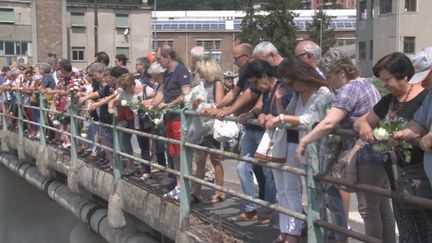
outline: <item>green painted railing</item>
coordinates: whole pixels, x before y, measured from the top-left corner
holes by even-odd
[[[87,121],[98,125],[113,129],[114,141],[114,148],[110,148],[99,143],[91,141],[80,136],[79,120],[87,120],[83,117],[78,116],[78,109],[71,105],[66,114],[71,118],[71,133],[65,133],[71,137],[71,164],[78,159],[77,150],[78,142],[90,143],[113,153],[114,183],[122,179],[122,168],[121,157],[128,158],[140,163],[146,164],[180,177],[181,185],[180,212],[180,225],[190,212],[191,181],[229,194],[233,196],[291,216],[307,222],[308,236],[308,242],[319,243],[323,242],[324,236],[324,228],[332,230],[366,242],[381,242],[376,239],[354,231],[349,230],[339,226],[333,225],[323,220],[325,216],[324,199],[325,192],[321,182],[333,183],[339,185],[350,186],[357,189],[375,193],[404,202],[414,203],[423,207],[432,208],[432,200],[405,195],[401,195],[385,189],[366,185],[354,185],[340,179],[320,174],[317,142],[307,146],[308,165],[306,170],[243,156],[233,153],[189,143],[187,133],[191,119],[187,119],[188,116],[199,116],[201,114],[183,109],[179,111],[169,111],[181,113],[181,140],[179,141],[152,134],[146,133],[117,126],[114,118],[113,126],[94,121]],[[306,177],[308,202],[307,216],[259,199],[255,199],[243,194],[224,187],[221,187],[192,176],[192,150],[200,150],[219,155],[224,157],[256,164]],[[120,132],[133,134],[181,146],[180,172],[125,153],[120,151]],[[47,109],[44,95],[40,94],[39,107],[28,106],[23,104],[23,95],[21,91],[11,91],[17,93],[18,117],[11,116],[2,112],[3,131],[7,130],[7,119],[18,119],[18,135],[21,142],[24,138],[24,123],[40,126],[40,144],[46,145],[47,129],[60,132],[60,130],[47,125],[47,113],[59,113]],[[40,112],[40,120],[38,124],[25,118],[24,108],[31,108]],[[310,128],[289,125],[285,125],[286,128],[297,130],[310,130]],[[351,136],[355,136],[352,131],[340,130],[335,133]],[[234,117],[228,117],[224,120],[237,121]],[[3,112],[7,107],[7,102],[3,102]],[[248,123],[254,125],[258,125],[256,120]],[[2,96],[6,101],[6,93],[2,92]]]

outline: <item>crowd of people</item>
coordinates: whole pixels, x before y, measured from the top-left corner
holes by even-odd
[[[246,43],[238,44],[233,51],[233,60],[240,70],[238,75],[230,71],[223,72],[218,61],[205,56],[204,48],[200,46],[191,49],[191,64],[189,69],[179,59],[171,46],[161,46],[155,54],[137,58],[135,74],[126,68],[127,60],[124,55],[116,55],[114,66],[110,66],[109,56],[104,52],[97,53],[94,62],[83,71],[73,67],[68,59],[53,60],[49,63],[40,63],[34,66],[13,65],[2,67],[0,79],[2,111],[12,116],[7,127],[14,129],[17,125],[18,107],[18,90],[22,91],[25,105],[37,107],[43,102],[54,112],[48,113],[47,121],[50,126],[56,127],[63,132],[47,131],[49,141],[67,149],[71,146],[70,129],[70,117],[64,114],[70,104],[76,105],[78,113],[88,119],[79,124],[87,139],[113,148],[113,128],[96,125],[93,121],[112,125],[114,120],[123,127],[179,140],[181,128],[180,115],[169,111],[163,114],[160,126],[143,111],[182,107],[192,92],[200,91],[199,107],[190,107],[203,113],[208,118],[200,120],[204,128],[199,129],[199,145],[217,149],[230,146],[214,138],[208,117],[221,118],[235,114],[241,126],[239,155],[249,157],[254,156],[267,131],[275,130],[281,124],[314,125],[310,132],[286,130],[286,151],[281,163],[295,168],[307,168],[308,158],[305,154],[307,145],[317,141],[324,148],[331,140],[325,138],[337,128],[353,129],[358,132],[362,145],[357,154],[357,183],[398,190],[398,176],[394,171],[395,162],[399,168],[416,168],[416,173],[425,173],[429,189],[432,178],[432,93],[432,47],[421,50],[412,61],[402,53],[391,53],[379,60],[372,70],[389,94],[382,95],[369,78],[361,76],[358,68],[348,55],[339,49],[331,49],[322,56],[320,46],[306,39],[297,44],[294,57],[282,57],[273,43],[263,41],[254,47]],[[410,206],[367,191],[357,191],[358,209],[364,221],[366,234],[386,242],[396,242],[395,220],[399,231],[399,242],[432,242],[432,210]],[[299,213],[303,213],[305,183],[301,176],[238,160],[237,171],[243,193],[252,198],[258,198]],[[180,145],[168,144],[137,135],[141,158],[180,171]],[[348,228],[348,214],[350,206],[350,191],[331,183],[324,188],[327,195],[325,205],[334,224]],[[401,121],[403,129],[389,132],[388,140],[394,150],[407,143],[412,145],[401,150],[410,154],[410,158],[399,156],[395,159],[390,153],[379,153],[373,148],[378,141],[374,131],[382,122]],[[221,156],[201,151],[194,151],[195,177],[205,178],[207,157],[213,167],[216,185],[224,186],[224,170]],[[291,216],[279,213],[279,236],[273,242],[299,242],[303,226],[302,221]],[[113,169],[112,152],[98,148],[94,143],[80,143],[80,155],[95,160],[102,167]],[[229,220],[233,222],[258,220],[267,224],[271,219],[271,211],[245,201],[242,213]],[[134,176],[146,181],[156,170],[128,159],[123,170],[123,176]],[[40,138],[40,112],[37,108],[25,107],[25,117],[34,123],[26,125],[28,137]],[[132,134],[120,131],[122,152],[133,155]],[[341,151],[350,151],[358,141],[353,137],[344,137],[340,142]],[[192,183],[192,203],[203,202],[200,184]],[[180,200],[180,181],[177,176],[176,186],[163,197]],[[347,235],[328,231],[325,238],[347,243]],[[217,203],[226,200],[223,192],[217,191],[207,201]],[[257,119],[259,126],[248,124],[251,119]],[[131,103],[138,104],[142,110],[126,105]],[[260,189],[257,194],[254,176]],[[326,149],[320,149],[321,153],[329,153]]]

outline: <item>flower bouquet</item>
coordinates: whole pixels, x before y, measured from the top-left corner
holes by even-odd
[[[373,134],[378,143],[373,145],[373,150],[376,152],[386,154],[395,149],[399,150],[404,156],[405,162],[410,163],[411,159],[411,153],[412,145],[407,143],[404,140],[397,145],[392,145],[389,141],[390,136],[395,132],[404,129],[406,121],[400,118],[393,120],[388,122],[380,121],[379,126],[373,130]]]
[[[89,129],[87,128],[82,128],[80,134],[81,137],[85,138],[89,137],[88,136]]]

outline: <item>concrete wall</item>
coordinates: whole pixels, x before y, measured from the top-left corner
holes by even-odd
[[[53,1],[51,0],[35,0],[36,19],[36,23],[37,53],[37,62],[44,62],[48,61],[48,54],[51,53],[55,54],[59,57],[64,56],[63,49],[63,17],[63,6],[66,0]]]
[[[111,65],[114,65],[114,57],[116,54],[116,47],[129,47],[129,55],[128,68],[134,72],[135,62],[138,57],[145,56],[151,51],[151,17],[150,10],[146,8],[138,8],[133,9],[98,8],[98,13],[98,51],[105,51],[110,57]],[[94,60],[95,49],[94,42],[94,9],[90,7],[67,7],[69,43],[69,50],[73,47],[85,47],[85,61],[72,61],[73,65],[77,67],[85,67]],[[115,14],[129,14],[129,28],[130,30],[128,35],[124,35],[124,29],[120,28],[116,28],[116,21]],[[85,15],[85,27],[71,27],[71,19],[70,12],[83,12]],[[72,54],[68,53],[70,60]]]

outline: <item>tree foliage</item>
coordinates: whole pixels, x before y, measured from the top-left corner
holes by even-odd
[[[246,15],[242,22],[242,31],[238,37],[242,42],[247,42],[253,45],[265,40],[274,43],[278,48],[282,56],[289,56],[293,54],[295,46],[297,42],[296,38],[297,30],[293,20],[296,15],[291,10],[298,7],[299,1],[275,0],[268,0],[263,10],[268,12],[264,14],[256,11],[253,7],[254,0],[244,0],[244,9]]]
[[[334,30],[330,27],[330,23],[331,17],[325,14],[325,12],[321,10],[317,11],[316,11],[314,15],[311,23],[307,25],[306,29],[309,35],[309,39],[310,39],[321,46],[322,50],[323,54],[324,53],[329,49],[334,46],[335,42],[336,42]],[[322,29],[322,41],[321,43],[320,39],[321,27]]]

